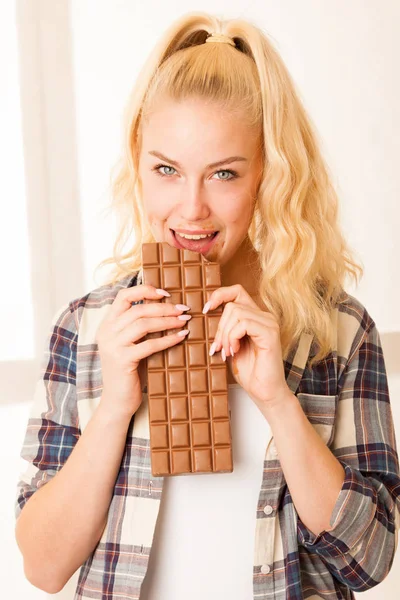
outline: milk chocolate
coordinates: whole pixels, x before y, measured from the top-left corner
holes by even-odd
[[[222,311],[221,307],[204,315],[201,310],[213,291],[221,285],[220,267],[218,263],[207,261],[201,254],[173,247],[166,243],[144,243],[142,249],[143,283],[167,290],[172,295],[158,301],[187,305],[191,309],[185,313],[193,316],[184,326],[190,330],[186,337],[170,348],[153,354],[147,358],[146,372],[150,427],[151,466],[153,476],[233,472],[231,430],[228,400],[227,367],[219,352],[210,357],[209,350],[216,333]],[[150,334],[146,337],[156,337],[178,331],[182,328]]]

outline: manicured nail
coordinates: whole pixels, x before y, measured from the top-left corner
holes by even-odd
[[[213,342],[210,348],[209,355],[210,356],[211,356],[215,353],[217,345],[216,342]]]
[[[223,347],[221,351],[221,356],[223,361],[226,361],[226,355],[225,350]]]
[[[234,354],[232,347],[230,345],[230,353],[233,358]]]
[[[185,310],[190,310],[190,307],[183,304],[176,304],[175,306],[178,310],[187,311]]]
[[[186,335],[189,331],[188,329],[185,329],[180,331],[176,334],[179,336],[183,336]]]
[[[210,308],[211,307],[211,303],[209,300],[204,306],[202,311],[204,315],[205,314],[206,314]]]
[[[156,289],[156,293],[165,297],[170,297],[170,294],[166,291],[162,289]]]
[[[187,321],[191,319],[193,317],[190,315],[179,315],[177,318],[182,321]]]

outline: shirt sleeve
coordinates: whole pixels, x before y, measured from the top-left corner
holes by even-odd
[[[398,455],[385,366],[380,337],[374,322],[366,331],[358,348],[350,357],[339,383],[339,392],[334,436],[331,450],[344,467],[345,477],[330,519],[330,528],[316,535],[307,528],[298,516],[297,528],[299,543],[322,558],[333,575],[355,592],[365,591],[375,586],[385,578],[391,569],[397,547],[400,509],[400,479]]]
[[[46,341],[40,376],[36,383],[33,400],[20,456],[22,461],[15,502],[15,518],[17,519],[29,498],[42,486],[52,479],[65,463],[72,451],[81,433],[79,428],[76,395],[76,361],[77,339],[76,315],[70,310],[70,302],[59,309],[52,319],[51,328]]]

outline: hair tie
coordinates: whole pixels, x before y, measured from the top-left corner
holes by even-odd
[[[233,39],[229,36],[222,34],[217,33],[213,33],[209,35],[205,41],[207,42],[218,43],[227,43],[235,47],[236,45]]]

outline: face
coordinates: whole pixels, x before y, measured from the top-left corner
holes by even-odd
[[[235,254],[246,239],[254,208],[254,203],[262,171],[262,158],[258,146],[259,139],[250,129],[244,118],[237,114],[223,112],[216,105],[201,99],[191,98],[181,102],[166,99],[158,103],[142,126],[142,142],[139,161],[139,172],[145,213],[155,240],[200,252],[209,260],[218,261],[222,266],[234,258]],[[179,234],[209,236],[201,239],[186,239]]]

